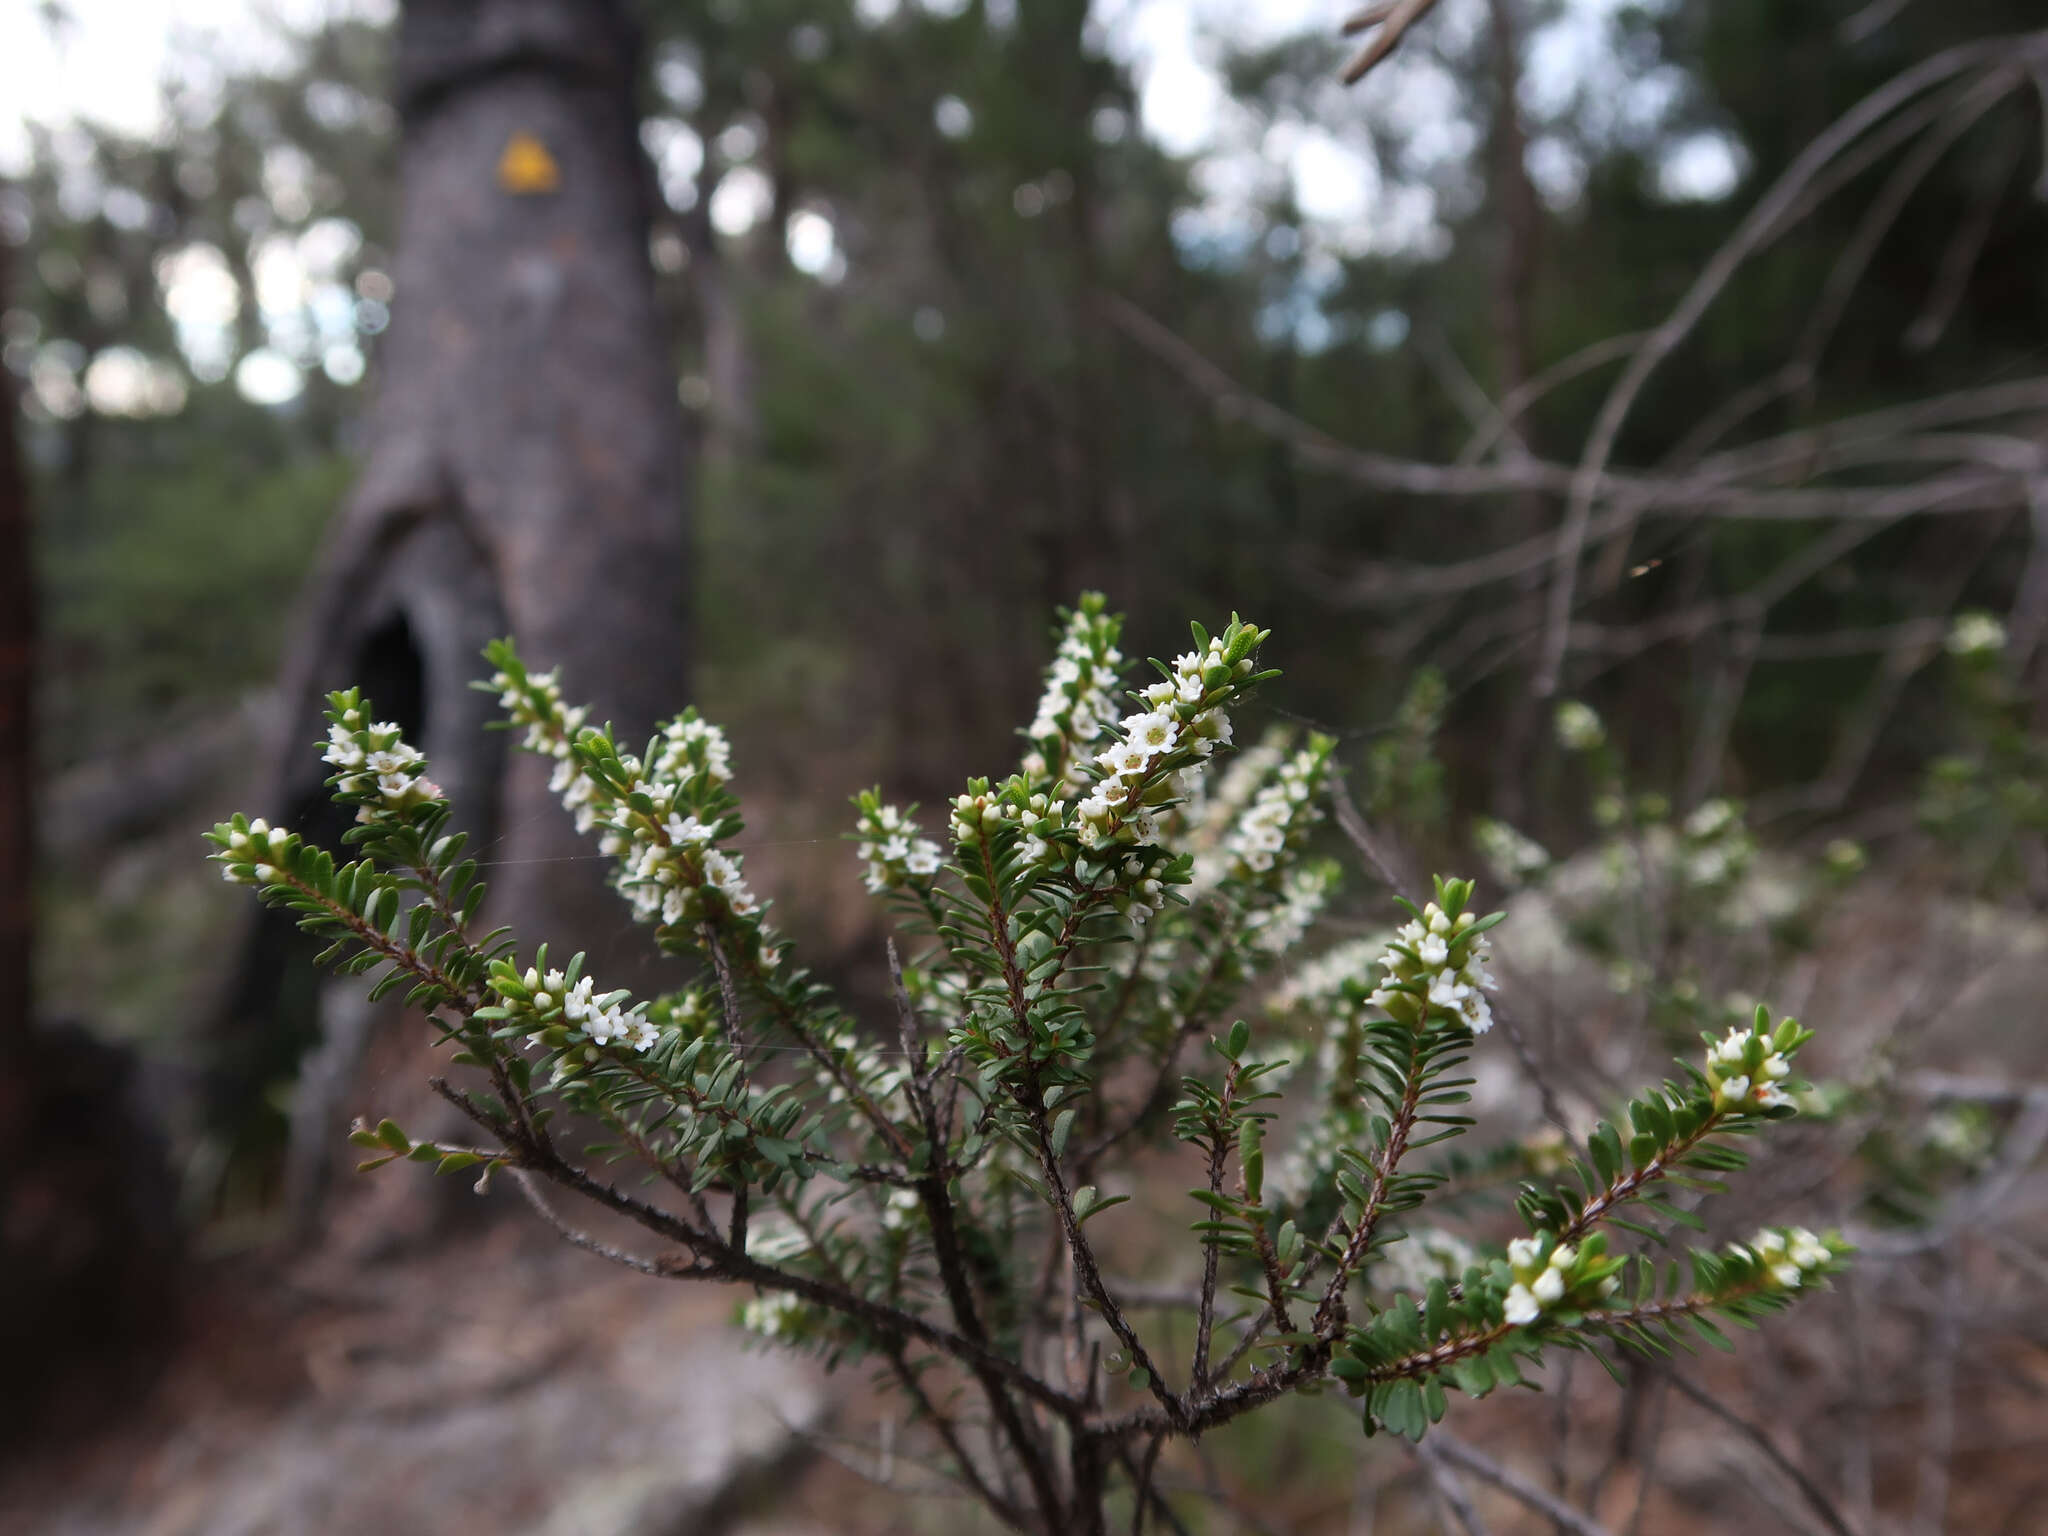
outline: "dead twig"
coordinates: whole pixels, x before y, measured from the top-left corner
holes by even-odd
[[[1476,1448],[1439,1428],[1429,1435],[1426,1442],[1446,1461],[1490,1484],[1550,1520],[1559,1528],[1576,1536],[1610,1536],[1607,1528],[1573,1506],[1492,1459]]]
[[[1411,26],[1434,8],[1438,0],[1386,0],[1365,7],[1346,19],[1342,27],[1343,35],[1350,36],[1377,27],[1377,33],[1344,67],[1340,77],[1346,85],[1354,84],[1391,54]]]

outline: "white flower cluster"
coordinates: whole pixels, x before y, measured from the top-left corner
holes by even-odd
[[[878,1105],[904,1107],[903,1095],[910,1077],[908,1060],[899,1052],[885,1055],[882,1049],[858,1030],[849,1020],[840,1019],[828,1026],[813,1026],[819,1049],[837,1061],[845,1074]],[[850,1098],[839,1076],[820,1063],[812,1074],[827,1103],[843,1106]]]
[[[1295,968],[1287,981],[1266,998],[1267,1011],[1280,1018],[1298,1017],[1317,1037],[1313,1049],[1321,1096],[1318,1112],[1304,1120],[1290,1148],[1269,1175],[1269,1182],[1286,1199],[1301,1200],[1335,1167],[1340,1149],[1358,1144],[1368,1130],[1359,1086],[1360,1058],[1365,1045],[1366,993],[1360,979],[1368,974],[1388,941],[1383,934],[1344,942]]]
[[[290,846],[291,835],[282,828],[271,827],[265,819],[259,817],[249,822],[245,828],[228,831],[224,850],[214,856],[222,865],[224,879],[230,883],[265,885],[274,883],[280,874],[275,861],[282,861]]]
[[[1829,874],[1844,878],[1860,873],[1868,864],[1868,856],[1864,847],[1853,839],[1839,837],[1829,841],[1823,851],[1823,863]]]
[[[753,1297],[740,1309],[740,1327],[770,1340],[795,1336],[801,1332],[807,1319],[805,1304],[795,1295],[779,1292],[770,1295]]]
[[[1684,820],[1679,872],[1688,884],[1700,887],[1723,886],[1745,872],[1756,852],[1737,804],[1721,797],[1705,801]]]
[[[1373,1276],[1380,1289],[1420,1295],[1434,1278],[1454,1283],[1462,1279],[1467,1269],[1479,1263],[1479,1253],[1468,1241],[1454,1233],[1438,1228],[1425,1228],[1405,1233],[1403,1240],[1376,1251],[1378,1261]]]
[[[1555,730],[1560,744],[1570,752],[1590,752],[1602,746],[1606,739],[1604,726],[1599,716],[1590,706],[1575,700],[1566,700],[1557,707],[1554,718]]]
[[[1247,939],[1255,950],[1267,955],[1282,955],[1298,944],[1324,909],[1342,879],[1339,867],[1330,861],[1316,861],[1291,870],[1283,880],[1277,899],[1267,906],[1252,911],[1245,919]]]
[[[1293,968],[1285,981],[1270,994],[1267,1000],[1268,1009],[1279,1014],[1301,1011],[1323,1012],[1330,1009],[1348,1007],[1346,985],[1365,975],[1380,958],[1390,940],[1382,933],[1346,941]]]
[[[1285,759],[1293,734],[1286,726],[1270,727],[1260,742],[1237,753],[1212,787],[1204,776],[1188,775],[1187,803],[1180,812],[1188,828],[1184,842],[1195,858],[1191,893],[1213,889],[1229,872],[1230,862],[1221,847],[1266,780]]]
[[[1478,852],[1501,879],[1511,885],[1521,885],[1551,864],[1551,854],[1537,842],[1504,821],[1489,817],[1478,817],[1472,824],[1473,842]]]
[[[883,1205],[881,1223],[883,1230],[893,1232],[909,1229],[922,1211],[922,1202],[916,1190],[899,1188],[891,1191]]]
[[[1514,1279],[1505,1301],[1504,1320],[1511,1325],[1522,1326],[1533,1323],[1575,1289],[1574,1272],[1579,1263],[1580,1251],[1571,1244],[1558,1244],[1545,1253],[1547,1234],[1513,1240],[1508,1244],[1508,1260]],[[1619,1277],[1610,1273],[1590,1288],[1592,1296],[1605,1299],[1619,1289]]]
[[[862,840],[857,847],[858,856],[863,863],[866,888],[874,895],[902,887],[914,879],[926,879],[936,874],[941,866],[941,850],[936,842],[918,835],[917,825],[894,806],[877,803],[871,810],[865,804],[856,829]]]
[[[530,965],[514,986],[494,975],[491,985],[508,1004],[516,1005],[542,1025],[558,1023],[581,1034],[592,1047],[617,1045],[644,1054],[660,1042],[661,1030],[645,1016],[645,1003],[625,1006],[629,994],[623,990],[600,994],[592,977],[584,974],[571,983],[564,972],[555,968],[544,973]],[[550,1043],[539,1031],[528,1037],[528,1045],[538,1046]],[[595,1060],[594,1053],[586,1053],[585,1060]]]
[[[1078,789],[1088,781],[1082,762],[1083,750],[1098,739],[1115,710],[1114,697],[1122,655],[1115,644],[1121,620],[1104,615],[1102,600],[1091,593],[1069,617],[1046,676],[1044,692],[1026,734],[1033,746],[1021,763],[1025,773],[1036,780],[1058,771],[1063,783]]]
[[[746,1255],[763,1263],[778,1264],[809,1252],[814,1245],[810,1236],[794,1222],[779,1213],[771,1211],[757,1214],[748,1227],[745,1244]]]
[[[717,1023],[717,1018],[704,992],[700,988],[691,987],[666,995],[651,1006],[651,1010],[659,1019],[660,1027],[674,1031],[687,1041],[701,1038],[710,1033]]]
[[[701,914],[701,891],[717,890],[734,915],[751,918],[761,906],[744,879],[740,858],[711,845],[715,830],[695,817],[669,813],[656,837],[622,800],[606,815],[602,850],[622,860],[615,883],[631,903],[639,920],[674,925],[691,921]],[[651,794],[647,780],[635,786]],[[630,769],[635,761],[629,757],[623,760]],[[657,797],[657,810],[665,802]]]
[[[665,724],[660,733],[652,773],[657,780],[681,780],[700,774],[715,786],[728,783],[732,777],[730,744],[723,730],[689,712]]]
[[[1951,654],[1961,657],[1984,655],[2003,651],[2007,642],[2007,632],[2002,622],[1991,614],[1980,611],[1969,611],[1955,616],[1945,641],[1946,648]]]
[[[1451,1012],[1477,1035],[1492,1028],[1492,1010],[1484,992],[1498,989],[1496,980],[1485,967],[1491,945],[1485,936],[1464,937],[1476,920],[1468,910],[1453,920],[1433,901],[1424,908],[1421,919],[1404,924],[1379,962],[1384,972],[1382,984],[1369,999],[1374,1005],[1398,1014],[1414,1003],[1414,988],[1422,992],[1430,1009]]]
[[[1792,1073],[1788,1057],[1774,1048],[1770,1039],[1751,1028],[1733,1027],[1722,1040],[1709,1047],[1704,1068],[1717,1109],[1739,1112],[1788,1106],[1794,1101],[1778,1085]]]
[[[1015,776],[1005,786],[990,790],[982,780],[971,781],[969,789],[955,797],[950,809],[949,830],[954,842],[971,848],[1007,824],[1022,828],[1025,834],[1017,850],[1027,863],[1045,864],[1054,857],[1050,838],[1066,826],[1068,807],[1042,792],[1030,795],[1022,804],[1003,793],[1003,788],[1013,789],[1023,781]]]
[[[1267,1186],[1277,1200],[1298,1204],[1310,1198],[1318,1182],[1332,1175],[1339,1165],[1342,1149],[1359,1145],[1368,1133],[1367,1116],[1362,1106],[1355,1102],[1325,1104],[1320,1112],[1304,1121],[1288,1151],[1268,1173]]]
[[[401,726],[392,722],[363,723],[360,711],[350,708],[330,728],[323,759],[338,770],[333,786],[340,793],[363,799],[356,818],[367,823],[381,810],[400,811],[443,796],[440,788],[421,774],[426,761],[423,753],[404,741]]]
[[[489,685],[499,691],[499,704],[513,722],[527,727],[524,749],[557,760],[550,788],[574,814],[577,831],[586,833],[594,826],[596,785],[575,766],[570,746],[587,719],[586,708],[565,706],[558,670],[542,673],[527,673],[522,680],[502,671],[492,676]]]
[[[1138,799],[1167,757],[1183,749],[1203,760],[1233,740],[1230,719],[1220,706],[1232,680],[1253,670],[1249,658],[1227,666],[1223,640],[1219,635],[1201,652],[1190,651],[1175,659],[1171,675],[1140,692],[1152,709],[1126,716],[1119,725],[1121,739],[1094,755],[1094,762],[1103,775],[1076,808],[1078,837],[1083,846],[1092,848],[1109,841],[1155,842],[1158,834],[1156,818]]]
[[[1232,875],[1249,876],[1268,872],[1291,842],[1296,842],[1321,815],[1316,802],[1326,781],[1334,739],[1314,734],[1306,746],[1285,759],[1274,776],[1260,790],[1231,833],[1226,846]]]
[[[1734,1258],[1758,1263],[1772,1285],[1784,1289],[1797,1289],[1817,1273],[1826,1273],[1838,1255],[1828,1243],[1809,1230],[1802,1228],[1768,1228],[1761,1230],[1746,1243],[1730,1243],[1728,1250]]]
[[[1118,911],[1135,924],[1141,926],[1152,916],[1164,908],[1166,903],[1164,882],[1145,873],[1147,861],[1137,854],[1124,858],[1122,872],[1127,882],[1112,899]]]
[[[501,671],[490,680],[512,721],[527,726],[526,748],[556,760],[550,787],[574,815],[579,832],[601,827],[600,850],[622,864],[614,882],[632,905],[637,919],[676,926],[701,916],[703,891],[716,891],[736,916],[752,917],[761,905],[743,877],[741,858],[713,846],[717,825],[702,821],[693,808],[703,796],[724,786],[732,777],[730,745],[722,730],[687,711],[661,728],[648,766],[632,753],[618,753],[624,788],[601,784],[580,766],[571,747],[586,711],[565,706],[556,673],[529,673],[523,681]],[[645,795],[652,814],[634,808],[632,799]]]

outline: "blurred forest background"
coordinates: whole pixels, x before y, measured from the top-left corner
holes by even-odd
[[[1333,731],[1369,815],[1435,868],[1483,869],[1474,818],[1500,818],[1565,861],[1612,830],[1591,771],[1551,730],[1559,699],[1593,704],[1650,821],[1730,795],[1771,856],[1862,875],[1849,931],[1807,911],[1772,931],[1779,977],[1915,952],[1979,970],[2040,948],[2048,888],[2042,719],[2048,708],[2048,37],[2028,0],[1445,0],[1355,86],[1342,6],[1095,0],[641,0],[635,107],[649,272],[680,421],[690,641],[650,685],[731,729],[767,885],[788,924],[848,976],[874,976],[879,947],[844,843],[845,793],[869,782],[926,803],[1005,761],[1035,696],[1052,608],[1096,587],[1132,616],[1132,651],[1170,655],[1186,617],[1240,612],[1276,628],[1271,716]],[[310,1007],[222,1089],[213,1017],[245,913],[199,856],[198,827],[263,793],[303,591],[361,464],[400,286],[395,4],[252,9],[221,38],[174,36],[150,132],[42,115],[23,121],[0,183],[4,352],[32,518],[37,613],[34,1011],[43,1028],[78,1031],[151,1110],[165,1172],[141,1196],[187,1264],[269,1263],[290,1224],[289,1122]],[[1932,1382],[1861,1405],[1943,1464],[1844,1449],[1772,1420],[1766,1447],[1828,1492],[1773,1504],[1785,1529],[2029,1531],[2048,1367],[2036,1314],[2048,1263],[2001,1213],[2010,1258]],[[1895,1057],[1928,1070],[1989,1073],[1948,1174],[1986,1220],[2041,1149],[2039,997],[2022,988]],[[1984,1435],[1983,1503],[1949,1512],[1965,1369],[1996,1373],[2019,1406]],[[1961,1284],[1952,1265],[1859,1293],[1866,1320],[1894,1301],[1908,1358]],[[1302,1463],[1342,1495],[1267,1509],[1273,1529],[1354,1530],[1354,1442]],[[1662,952],[1637,971],[1581,923],[1604,1008],[1671,970]],[[43,0],[26,22],[60,51],[121,0]],[[1764,1398],[1855,1405],[1857,1389],[1820,1367]],[[1657,1517],[1641,1530],[1734,1529],[1755,1507],[1736,1502]],[[1865,982],[1866,1013],[1907,983]]]

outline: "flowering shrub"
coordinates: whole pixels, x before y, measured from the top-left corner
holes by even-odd
[[[330,785],[357,816],[352,861],[239,815],[210,834],[224,873],[332,941],[322,960],[404,996],[434,1024],[465,1080],[434,1084],[482,1133],[473,1144],[418,1140],[390,1120],[355,1135],[373,1157],[506,1173],[573,1242],[656,1276],[729,1283],[747,1293],[740,1319],[765,1339],[889,1372],[956,1477],[1009,1525],[1038,1531],[1101,1531],[1111,1495],[1160,1508],[1151,1476],[1164,1441],[1196,1437],[1288,1394],[1339,1385],[1360,1401],[1364,1429],[1421,1438],[1449,1400],[1517,1383],[1549,1351],[1671,1350],[1783,1307],[1842,1266],[1841,1239],[1779,1229],[1661,1266],[1652,1255],[1745,1160],[1738,1142],[1789,1115],[1803,1030],[1762,1010],[1549,1162],[1550,1183],[1528,1182],[1489,1243],[1428,1233],[1416,1216],[1453,1167],[1451,1142],[1471,1131],[1465,1068],[1497,1014],[1488,933],[1471,881],[1444,878],[1389,936],[1302,955],[1340,874],[1311,844],[1336,785],[1332,739],[1275,732],[1219,770],[1268,632],[1237,620],[1165,664],[1119,717],[1120,621],[1092,594],[1066,616],[1019,772],[970,782],[946,809],[943,838],[874,792],[858,796],[852,836],[867,888],[887,903],[906,938],[887,1028],[862,1024],[800,965],[746,878],[731,751],[721,731],[687,710],[634,753],[565,702],[560,682],[496,644],[490,686],[529,750],[552,758],[562,802],[613,863],[613,882],[660,950],[697,964],[693,986],[638,1000],[509,933],[476,931],[483,888],[419,755],[352,690],[331,696]],[[1133,1157],[1162,1146],[1193,1170],[1189,1359],[1168,1359],[1104,1260],[1125,1247]],[[647,1254],[615,1248],[564,1223],[541,1193],[548,1184],[639,1224],[659,1246]],[[579,1157],[559,1137],[563,1113],[603,1126],[605,1146]],[[595,1157],[653,1179],[653,1195],[628,1189]]]
[[[1955,618],[1946,641],[1963,740],[1929,766],[1921,799],[1920,817],[1978,881],[1992,887],[2017,886],[2037,909],[2048,907],[2048,737],[2040,730],[2036,705],[2019,680],[2019,662],[2007,654],[2008,640],[2003,624],[1988,614],[1967,612]]]

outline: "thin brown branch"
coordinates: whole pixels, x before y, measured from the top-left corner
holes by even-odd
[[[1341,79],[1345,85],[1354,84],[1387,58],[1399,44],[1409,28],[1434,8],[1438,0],[1385,0],[1365,7],[1345,19],[1342,30],[1347,36],[1377,27],[1377,34],[1342,68]]]
[[[672,1277],[689,1273],[687,1269],[645,1258],[604,1242],[568,1225],[554,1210],[541,1191],[533,1175],[525,1168],[513,1167],[510,1171],[522,1195],[547,1224],[569,1243],[613,1263],[651,1276]]]
[[[1544,635],[1534,683],[1535,693],[1547,697],[1556,691],[1564,661],[1585,533],[1623,425],[1653,372],[1680,344],[1750,256],[1761,249],[1782,214],[1821,170],[1884,117],[1922,93],[1974,67],[2008,58],[2017,39],[2001,39],[1994,42],[1978,41],[1949,48],[1899,75],[1854,106],[1807,146],[1704,268],[1673,312],[1650,333],[1602,404],[1575,475],[1566,512],[1564,543],[1550,588]],[[2027,40],[2038,49],[2044,33]]]
[[[1709,1392],[1667,1365],[1659,1363],[1654,1366],[1675,1390],[1731,1427],[1761,1452],[1771,1465],[1791,1481],[1811,1510],[1835,1536],[1858,1536],[1835,1504],[1810,1476],[1779,1448],[1763,1429],[1730,1408]]]
[[[1606,1528],[1581,1511],[1487,1456],[1475,1447],[1439,1428],[1430,1433],[1425,1443],[1432,1445],[1445,1460],[1504,1492],[1574,1536],[1611,1536]]]
[[[1422,1467],[1435,1492],[1467,1536],[1488,1536],[1488,1530],[1473,1500],[1451,1468],[1451,1459],[1433,1435],[1414,1445],[1411,1453]]]

